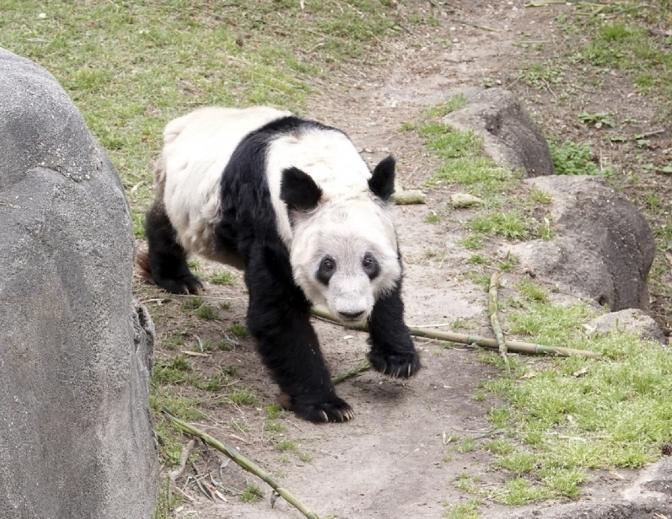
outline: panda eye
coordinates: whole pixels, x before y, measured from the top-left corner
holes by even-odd
[[[330,256],[325,256],[321,261],[318,268],[317,275],[317,279],[324,284],[328,285],[330,279],[334,273],[336,269],[336,263],[335,259]]]
[[[379,275],[380,271],[380,267],[378,262],[372,254],[366,253],[362,261],[362,265],[363,269],[369,278],[373,279]]]

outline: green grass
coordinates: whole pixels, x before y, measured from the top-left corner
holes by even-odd
[[[230,326],[229,330],[235,337],[240,338],[244,338],[249,337],[249,332],[245,326],[241,324],[235,323]]]
[[[529,222],[527,222],[523,216],[516,212],[490,212],[474,217],[468,224],[469,229],[474,232],[489,235],[500,236],[509,240],[523,240],[529,238],[533,233]]]
[[[131,203],[136,236],[143,237],[142,216],[152,195],[152,164],[159,149],[161,130],[167,121],[198,106],[213,104],[239,105],[266,104],[301,110],[312,91],[313,77],[326,77],[335,64],[368,56],[382,38],[400,33],[395,7],[383,0],[329,0],[305,3],[304,10],[295,0],[279,0],[271,2],[234,0],[223,6],[219,2],[172,0],[121,4],[112,1],[88,2],[75,8],[68,0],[53,0],[47,4],[33,0],[4,0],[0,20],[0,46],[27,57],[46,67],[61,83],[83,113],[88,125],[107,151],[120,174]],[[42,11],[46,18],[37,18]]]
[[[170,384],[180,384],[186,382],[189,378],[192,368],[188,359],[184,355],[179,355],[171,359],[157,361],[154,366],[152,372],[152,379],[154,383],[163,385]]]
[[[230,285],[234,284],[236,279],[235,275],[230,272],[226,271],[221,271],[210,275],[209,280],[212,284],[219,285]]]
[[[426,116],[432,118],[442,118],[449,114],[466,106],[467,100],[463,94],[459,94],[452,97],[445,102],[434,106],[426,111]]]
[[[452,505],[447,505],[443,515],[444,519],[478,519],[479,515],[478,510],[481,503],[478,499],[471,499],[465,502]]]
[[[252,407],[258,405],[258,398],[254,391],[244,388],[240,388],[228,394],[228,399],[231,403],[242,406],[247,406]]]
[[[433,152],[441,159],[441,163],[430,179],[430,186],[444,183],[457,184],[466,188],[475,195],[486,198],[491,197],[504,191],[512,185],[514,179],[520,176],[505,168],[500,167],[484,155],[482,139],[470,131],[461,131],[434,119],[428,119],[418,129],[420,136],[424,139],[426,147]]]
[[[511,476],[506,485],[489,497],[510,505],[518,505],[555,497],[577,497],[588,469],[639,468],[659,457],[661,446],[672,439],[672,354],[655,343],[642,341],[626,334],[618,333],[592,339],[584,334],[582,324],[594,315],[594,310],[582,305],[560,306],[547,303],[545,293],[528,282],[522,282],[517,286],[528,302],[522,308],[509,314],[506,333],[521,336],[532,342],[598,351],[604,355],[602,359],[566,358],[536,362],[531,370],[522,363],[512,364],[512,377],[504,377],[484,382],[482,387],[503,401],[503,406],[490,409],[489,420],[505,437],[483,445],[493,455],[495,464]],[[497,355],[488,355],[497,366],[502,362]]]
[[[217,319],[217,313],[214,307],[206,303],[203,303],[193,312],[195,316],[201,319],[206,320],[213,320]]]
[[[253,485],[249,485],[241,492],[240,497],[241,501],[246,502],[255,502],[261,500],[264,496],[262,491],[257,487]]]
[[[553,85],[557,85],[563,82],[565,79],[563,68],[558,64],[550,62],[532,64],[523,69],[520,74],[520,79],[529,85],[538,88],[549,88]]]
[[[572,141],[566,141],[562,143],[550,143],[550,149],[556,173],[560,175],[599,175],[600,171],[599,167],[595,160],[591,146],[588,144],[579,144]]]

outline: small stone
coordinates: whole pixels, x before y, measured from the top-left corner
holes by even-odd
[[[452,195],[450,199],[452,207],[457,209],[462,208],[467,208],[484,204],[483,203],[483,200],[475,196],[471,195],[467,193],[456,193]]]

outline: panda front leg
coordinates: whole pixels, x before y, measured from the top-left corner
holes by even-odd
[[[203,287],[201,283],[191,272],[187,263],[187,256],[185,250],[177,241],[177,233],[166,213],[163,202],[157,199],[146,215],[145,222],[145,230],[148,246],[147,257],[142,266],[146,276],[152,280],[159,286],[171,293],[182,294],[195,294]]]
[[[321,352],[317,336],[310,322],[310,304],[300,289],[294,284],[287,260],[269,248],[260,247],[251,254],[245,269],[245,280],[249,291],[248,328],[257,341],[257,348],[264,363],[281,389],[285,406],[300,417],[313,422],[341,422],[350,420],[355,415],[349,404],[337,396],[327,367]]]
[[[393,377],[408,378],[417,372],[421,366],[419,356],[415,348],[408,328],[405,324],[403,318],[404,306],[401,297],[401,281],[396,288],[391,292],[379,298],[374,305],[368,324],[371,348],[368,358],[373,368],[382,373]]]

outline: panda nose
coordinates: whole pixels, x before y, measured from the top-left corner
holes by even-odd
[[[360,318],[364,315],[365,311],[360,311],[358,312],[339,312],[340,316],[343,318],[347,320],[355,320]]]

